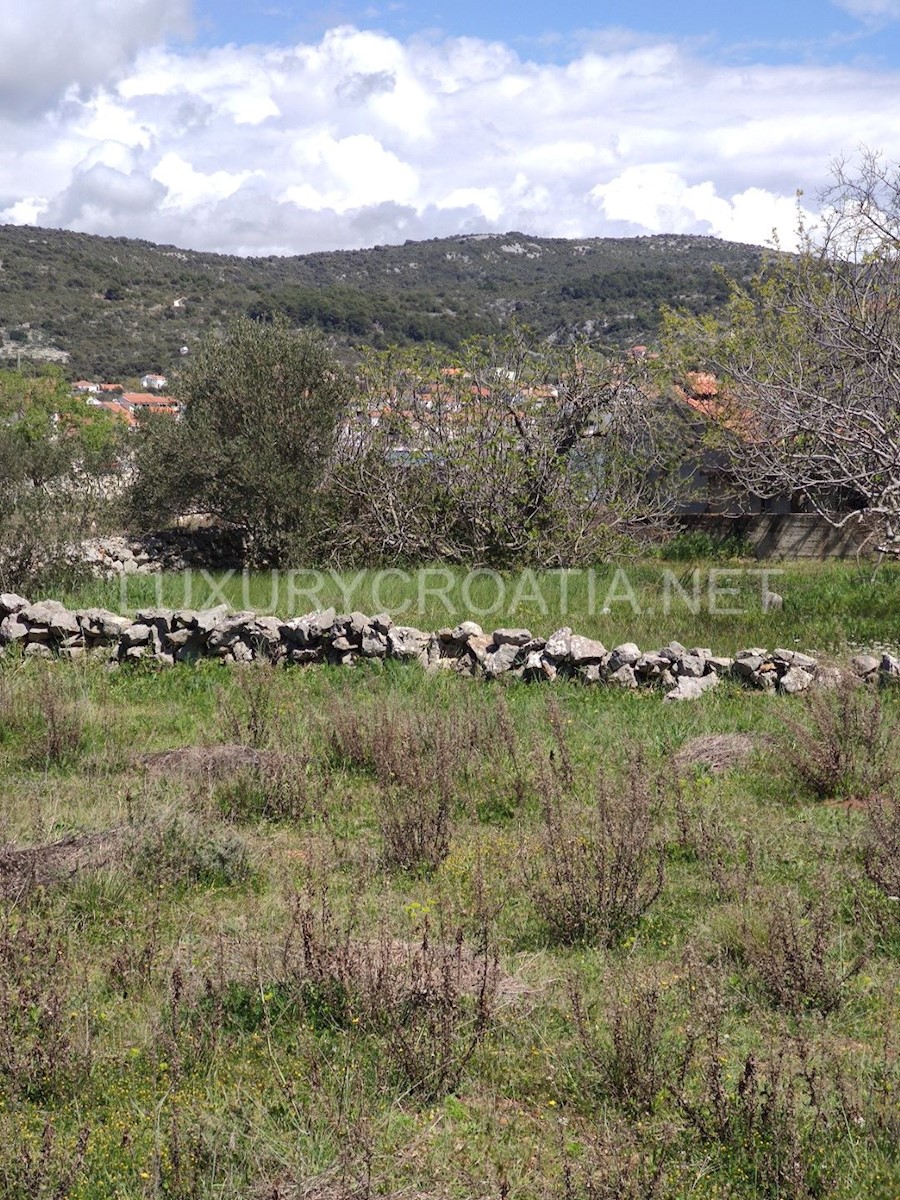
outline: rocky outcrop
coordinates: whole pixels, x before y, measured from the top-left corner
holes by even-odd
[[[673,702],[700,698],[727,676],[753,689],[791,695],[837,682],[843,672],[799,651],[753,647],[739,651],[732,657],[714,655],[708,647],[686,647],[674,641],[657,650],[645,651],[630,641],[608,649],[599,641],[562,628],[543,639],[524,629],[499,628],[487,633],[473,620],[432,632],[394,623],[389,614],[337,613],[334,608],[288,619],[248,612],[231,612],[225,605],[203,610],[144,609],[130,619],[100,608],[69,610],[53,599],[33,603],[9,592],[0,594],[0,655],[98,657],[114,666],[137,663],[170,666],[203,658],[228,664],[264,661],[275,664],[351,666],[361,659],[391,659],[416,664],[429,672],[447,671],[488,679],[519,679],[530,682],[570,679],[627,690],[658,688]],[[888,654],[855,656],[846,669],[863,682],[900,683],[900,660]]]

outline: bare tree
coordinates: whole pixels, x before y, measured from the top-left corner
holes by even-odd
[[[336,540],[339,554],[375,560],[444,560],[502,567],[525,562],[561,565],[591,560],[626,538],[660,531],[674,507],[673,472],[665,459],[675,451],[677,439],[664,435],[664,411],[641,363],[633,358],[612,360],[584,346],[549,348],[519,335],[467,345],[452,361],[431,351],[410,354],[396,351],[371,356],[360,371],[357,411],[349,423],[331,482],[336,507],[346,519],[346,538]]]
[[[856,163],[833,163],[831,186],[821,195],[822,217],[817,228],[801,231],[801,248],[797,255],[774,254],[763,272],[748,286],[734,286],[727,323],[667,315],[667,347],[678,363],[716,372],[723,386],[710,417],[721,445],[729,451],[734,481],[762,498],[791,493],[838,528],[866,517],[876,529],[878,551],[900,555],[900,170],[876,153],[864,150]]]

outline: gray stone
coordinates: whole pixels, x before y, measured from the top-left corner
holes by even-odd
[[[19,619],[18,614],[9,614],[0,621],[0,643],[6,644],[24,640],[29,632],[29,627]]]
[[[633,665],[627,664],[623,664],[616,670],[612,672],[607,676],[606,681],[609,686],[618,687],[626,689],[635,689],[639,686]]]
[[[173,628],[174,610],[163,608],[151,608],[144,610],[139,610],[135,615],[135,620],[143,624],[152,625],[161,635],[167,633]]]
[[[623,643],[611,650],[607,668],[610,674],[614,674],[623,666],[633,666],[641,659],[641,651],[635,643]]]
[[[79,632],[79,627],[75,613],[68,610],[59,602],[52,600],[44,600],[21,609],[18,616],[27,625],[45,629],[51,637],[60,639]]]
[[[681,658],[687,651],[685,647],[680,643],[673,640],[665,647],[661,649],[659,653],[670,661],[675,661]]]
[[[19,612],[30,605],[28,600],[14,593],[0,593],[0,619]]]
[[[900,659],[884,652],[882,657],[879,670],[883,681],[887,682],[900,683]]]
[[[394,625],[393,620],[389,614],[383,612],[372,617],[370,622],[373,628],[378,632],[387,635]]]
[[[235,663],[250,663],[254,661],[255,655],[253,647],[241,639],[237,639],[230,647],[229,649]]]
[[[179,610],[174,613],[171,624],[172,629],[184,628],[208,634],[229,614],[228,606],[224,603],[211,609],[199,610]]]
[[[880,660],[873,655],[863,654],[854,656],[851,660],[851,667],[858,676],[866,678],[878,671],[880,664]]]
[[[24,655],[28,657],[52,658],[52,651],[48,645],[38,642],[30,642],[24,646]]]
[[[304,648],[319,641],[318,632],[314,638],[310,630],[309,617],[297,617],[285,622],[282,627],[282,639],[290,645]]]
[[[393,657],[406,660],[415,659],[427,651],[430,640],[430,634],[421,631],[413,627],[399,626],[392,626],[387,635],[390,652]]]
[[[311,637],[321,637],[329,634],[335,622],[337,615],[334,607],[311,614],[307,617],[309,633]]]
[[[371,658],[385,658],[388,652],[388,636],[373,625],[363,631],[360,646],[363,656]]]
[[[648,681],[656,681],[668,667],[671,660],[656,652],[646,652],[634,665],[634,670],[639,677]]]
[[[792,666],[779,678],[777,686],[779,691],[789,695],[801,693],[807,691],[813,683],[813,676],[798,666]]]
[[[510,643],[505,643],[498,646],[495,651],[486,655],[483,664],[485,674],[490,677],[497,677],[513,669],[520,654],[520,647]]]
[[[467,642],[467,648],[470,654],[478,664],[483,664],[486,658],[494,646],[492,639],[489,635],[482,634],[481,636],[470,636]]]
[[[719,675],[711,673],[699,678],[695,678],[684,676],[680,677],[675,687],[666,693],[664,701],[674,701],[674,702],[699,699],[707,692],[718,685],[720,681]]]
[[[571,650],[572,630],[568,627],[563,627],[552,634],[546,643],[545,652],[548,657],[556,659],[563,659],[569,657]]]
[[[135,622],[123,631],[120,640],[120,645],[127,649],[149,645],[153,638],[154,631],[151,626],[141,622]]]
[[[362,613],[354,610],[345,624],[345,635],[353,640],[358,646],[364,631],[370,627],[370,621],[369,617]]]
[[[494,630],[492,634],[492,639],[497,646],[506,646],[521,647],[526,645],[532,641],[532,636],[530,631],[526,629],[512,629],[505,628]]]
[[[687,652],[673,663],[678,675],[691,678],[701,678],[706,672],[706,665],[708,660],[702,657]]]
[[[602,662],[607,653],[605,648],[601,642],[573,634],[570,640],[570,650],[569,655],[573,664],[579,666],[595,663],[598,664]],[[547,649],[548,654],[550,643],[548,642]]]
[[[117,640],[131,623],[128,619],[104,609],[96,608],[90,608],[76,613],[76,619],[83,634],[98,641],[111,642]]]
[[[782,610],[784,605],[784,600],[782,596],[775,592],[769,591],[764,593],[762,606],[763,612],[778,611]]]
[[[759,672],[765,660],[762,656],[741,651],[735,658],[732,667],[732,671],[735,676],[745,680],[754,678]]]
[[[726,675],[732,672],[733,664],[734,659],[724,656],[711,656],[707,661],[708,670],[719,675]]]
[[[818,665],[817,659],[811,656],[795,651],[793,655],[792,665],[800,668],[808,672],[815,673]]]
[[[460,642],[467,642],[474,637],[484,637],[484,632],[481,626],[473,621],[464,621],[453,629],[450,636],[452,640]]]
[[[167,647],[172,650],[179,650],[190,644],[197,645],[202,644],[202,640],[197,631],[189,628],[181,628],[173,630],[169,633],[166,639]]]

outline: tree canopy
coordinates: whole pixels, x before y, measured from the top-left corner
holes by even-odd
[[[130,507],[138,518],[154,526],[167,516],[190,512],[205,512],[244,533],[248,560],[257,565],[279,565],[298,560],[306,553],[315,525],[313,517],[322,476],[332,455],[348,399],[348,379],[324,339],[311,331],[293,331],[280,319],[265,324],[244,318],[233,321],[223,336],[209,335],[184,371],[176,389],[185,407],[180,421],[164,415],[147,417],[137,435],[135,457],[136,477]]]

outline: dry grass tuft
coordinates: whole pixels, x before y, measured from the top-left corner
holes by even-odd
[[[686,774],[691,773],[696,767],[704,768],[712,774],[717,775],[743,765],[753,752],[755,747],[753,739],[746,734],[710,734],[688,739],[681,747],[674,757],[674,765],[679,773]]]

